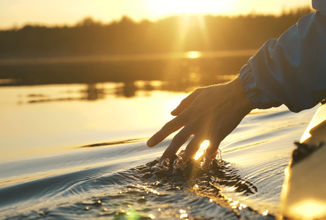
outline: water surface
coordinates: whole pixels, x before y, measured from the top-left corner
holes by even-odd
[[[57,58],[17,60],[0,60],[0,148],[0,218],[17,219],[59,219],[99,218],[120,219],[273,219],[279,212],[280,196],[284,175],[284,171],[289,161],[291,152],[294,147],[293,142],[299,140],[315,109],[304,111],[298,114],[290,113],[284,106],[267,110],[254,110],[242,122],[221,144],[222,157],[207,169],[202,169],[199,162],[185,162],[177,158],[172,164],[158,164],[157,159],[169,144],[171,137],[155,148],[146,148],[145,141],[166,122],[173,117],[168,113],[195,87],[230,80],[253,52],[249,51],[236,51],[213,53],[190,52],[185,54],[144,56]]]
[[[291,113],[284,107],[267,110],[256,110],[246,117],[240,125],[221,145],[223,164],[193,180],[178,179],[181,173],[160,174],[154,164],[145,164],[158,158],[169,143],[170,138],[155,148],[147,148],[144,141],[172,117],[168,114],[173,108],[186,94],[181,92],[177,93],[161,90],[138,89],[130,98],[122,95],[126,85],[114,83],[100,83],[93,85],[78,84],[70,85],[4,87],[0,88],[1,128],[0,203],[0,215],[6,218],[91,218],[98,217],[118,219],[146,219],[161,218],[172,219],[205,218],[237,219],[272,218],[279,211],[280,195],[285,169],[288,163],[294,140],[299,140],[315,109],[296,114]],[[146,88],[145,82],[138,82],[138,87]],[[146,85],[159,86],[160,82],[152,82]]]

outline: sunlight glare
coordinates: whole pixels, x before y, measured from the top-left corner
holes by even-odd
[[[190,59],[196,59],[200,57],[201,57],[202,53],[201,55],[201,52],[197,51],[190,51],[186,53],[186,57]]]
[[[200,147],[194,157],[195,160],[197,160],[201,157],[202,157],[205,151],[210,145],[210,141],[209,140],[205,140],[201,143]]]
[[[326,115],[326,107],[325,105],[321,105],[317,110],[311,121],[304,132],[304,133],[301,138],[300,141],[302,143],[308,140],[312,135],[310,133],[312,129],[322,123],[325,119],[324,120],[324,115]]]
[[[180,0],[176,1],[172,0],[167,0],[163,1],[157,0],[152,0],[151,2],[153,10],[155,11],[155,13],[163,15],[164,14],[195,14],[218,13],[224,13],[230,11],[233,9],[235,4],[238,3],[238,0],[233,0],[225,1],[219,0],[215,1],[209,0],[204,0],[200,1],[194,0]]]
[[[294,205],[295,206],[291,208],[291,214],[299,218],[308,219],[314,219],[321,218],[326,216],[326,204],[322,201],[318,201],[313,199],[310,199],[303,201],[298,204]]]

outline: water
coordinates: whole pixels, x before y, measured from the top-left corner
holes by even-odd
[[[34,219],[76,218],[147,219],[159,218],[172,219],[273,219],[279,210],[281,190],[285,168],[288,164],[294,141],[299,140],[315,109],[296,114],[288,112],[285,106],[268,110],[256,110],[244,119],[238,128],[221,143],[222,161],[215,161],[215,166],[207,170],[201,170],[198,163],[164,168],[155,162],[169,143],[170,138],[155,148],[146,148],[145,140],[172,117],[168,114],[173,108],[186,94],[181,92],[177,93],[158,89],[163,87],[161,82],[147,82],[137,81],[138,89],[130,97],[124,95],[129,91],[124,84],[110,83],[8,87],[0,87],[1,122],[0,189],[0,218],[19,219],[25,218]]]
[[[290,113],[284,106],[267,110],[254,110],[242,122],[221,144],[222,157],[215,161],[212,166],[205,169],[201,167],[200,161],[184,161],[178,157],[173,162],[161,164],[156,162],[170,141],[170,137],[154,149],[146,147],[145,141],[165,123],[173,117],[169,113],[194,87],[230,80],[253,52],[249,51],[234,51],[222,53],[203,53],[194,51],[185,54],[115,57],[95,57],[13,60],[0,60],[0,148],[0,218],[17,219],[77,219],[81,218],[138,219],[273,219],[279,212],[281,191],[285,170],[294,146],[293,142],[299,140],[315,109],[304,111],[298,114]]]

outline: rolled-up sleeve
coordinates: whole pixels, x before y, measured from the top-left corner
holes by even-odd
[[[256,108],[265,108],[276,107],[280,105],[285,104],[291,111],[296,112],[313,107],[324,98],[326,97],[326,16],[317,11],[317,12],[305,16],[285,32],[277,39],[271,39],[265,43],[240,71],[240,77],[242,85],[249,99]]]

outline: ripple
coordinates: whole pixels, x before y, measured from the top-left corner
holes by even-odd
[[[105,175],[101,170],[102,175],[95,175],[99,170],[87,170],[50,178],[19,186],[20,193],[13,193],[18,195],[24,191],[29,192],[29,195],[37,196],[36,189],[47,186],[53,190],[43,191],[43,196],[38,195],[40,199],[50,200],[56,198],[56,204],[49,206],[40,204],[24,211],[7,213],[7,218],[92,218],[96,217],[118,219],[151,219],[155,218],[176,219],[210,219],[215,218],[226,219],[241,219],[247,216],[263,218],[275,218],[271,215],[263,216],[238,201],[233,200],[223,195],[221,188],[228,187],[234,191],[246,195],[254,194],[258,191],[256,186],[247,180],[241,177],[237,169],[227,162],[222,160],[215,160],[208,166],[203,166],[203,161],[182,160],[182,152],[177,157],[161,162],[157,159],[145,164],[123,171]],[[59,187],[55,190],[51,184],[55,182]],[[7,191],[8,195],[12,193],[8,188]]]

